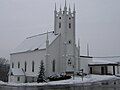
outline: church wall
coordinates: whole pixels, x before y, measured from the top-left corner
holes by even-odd
[[[82,57],[80,57],[80,69],[83,69],[83,72],[88,74],[89,73],[89,69],[88,65],[91,61],[92,63],[92,58]]]
[[[80,67],[80,57],[78,48],[76,46],[75,52],[76,56],[75,54],[75,60],[76,58],[75,63],[76,67],[76,71],[79,71]]]
[[[77,58],[76,59],[77,52],[75,52],[75,62],[74,61],[74,48],[76,50],[74,46],[75,45],[74,40],[75,36],[74,35],[73,20],[73,18],[69,15],[67,18],[67,38],[66,36],[67,40],[66,39],[67,43],[67,50],[68,56],[68,60],[71,58],[72,65],[68,65],[66,66],[70,69],[67,70],[71,69],[69,70],[73,70],[73,67],[74,63],[75,63],[75,67],[77,70],[77,62],[76,64]],[[71,28],[69,28],[69,24],[71,24]],[[70,18],[72,19],[69,19]],[[68,61],[67,60],[67,62],[68,62]]]
[[[18,62],[20,62],[20,68],[24,68],[22,69],[25,70],[25,60],[27,62],[27,66],[25,74],[28,76],[37,76],[39,71],[40,63],[42,59],[44,62],[44,67],[45,65],[45,55],[46,51],[44,50],[39,50],[41,51],[38,50],[36,51],[28,52],[15,54],[11,54],[10,59],[10,65],[11,67],[9,68],[12,68],[12,62],[14,62],[14,68],[18,68]],[[32,72],[32,61],[34,61],[34,72]]]
[[[60,35],[52,42],[53,43],[49,45],[51,46],[48,47],[49,58],[48,56],[48,65],[49,63],[48,68],[49,66],[48,70],[49,68],[48,72],[48,75],[51,75],[56,73],[56,74],[60,72],[61,67],[60,62],[61,64],[60,59]],[[55,72],[53,72],[53,60],[55,60]]]

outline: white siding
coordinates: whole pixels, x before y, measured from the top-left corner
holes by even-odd
[[[13,61],[14,63],[14,68],[18,68],[18,62],[20,62],[20,68],[23,68],[24,71],[25,67],[25,60],[27,63],[27,69],[25,73],[27,76],[37,76],[39,71],[40,63],[42,59],[44,62],[44,66],[45,64],[45,52],[46,54],[45,50],[39,50],[41,51],[36,50],[38,51],[29,52],[14,54],[12,54],[10,60],[10,67]],[[32,61],[34,61],[35,65],[34,66],[34,72],[32,72]]]
[[[9,76],[9,82],[18,83],[24,83],[25,81],[25,76]],[[18,80],[19,77],[19,82]]]
[[[86,72],[88,74],[89,73],[89,69],[88,65],[91,61],[92,63],[92,58],[82,57],[80,57],[80,69],[83,69],[85,74]]]

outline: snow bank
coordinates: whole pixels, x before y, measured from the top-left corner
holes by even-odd
[[[100,82],[108,80],[112,80],[119,79],[119,78],[115,76],[101,75],[87,75],[87,76],[83,78],[83,81],[82,78],[79,76],[75,77],[73,81],[73,78],[72,78],[68,80],[64,80],[58,81],[48,82],[48,84],[53,85],[66,84],[86,84],[90,83],[88,84],[95,82]]]
[[[68,84],[66,85],[73,84],[90,84],[95,82],[97,82],[95,83],[104,81],[109,80],[113,80],[120,79],[119,77],[106,75],[88,75],[84,77],[82,81],[82,78],[80,76],[76,76],[73,80],[73,76],[71,79],[58,81],[52,81],[45,83],[36,83],[38,82],[32,83],[7,83],[0,81],[1,86],[2,85],[15,86],[37,86],[52,85],[64,85]]]

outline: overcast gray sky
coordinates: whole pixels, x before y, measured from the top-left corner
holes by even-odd
[[[67,0],[67,4],[69,7],[69,3],[71,4],[71,8],[73,8],[73,4],[75,3],[76,7],[76,32],[77,38],[80,38],[81,52],[82,55],[86,55],[86,44],[89,43],[90,47],[90,55],[93,56],[113,56],[120,55],[120,0]],[[54,4],[56,1],[58,11],[61,3],[62,9],[64,6],[64,0],[0,0],[0,58],[1,56],[9,58],[9,55],[12,49],[13,49],[23,41],[26,37],[42,33],[44,32],[53,30],[54,18],[54,12],[53,14],[54,8]]]

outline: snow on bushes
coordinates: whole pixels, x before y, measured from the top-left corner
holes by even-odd
[[[72,77],[70,76],[69,76],[61,74],[59,75],[60,74],[55,74],[53,75],[52,75],[48,77],[49,81],[54,81],[63,80],[70,79]]]

